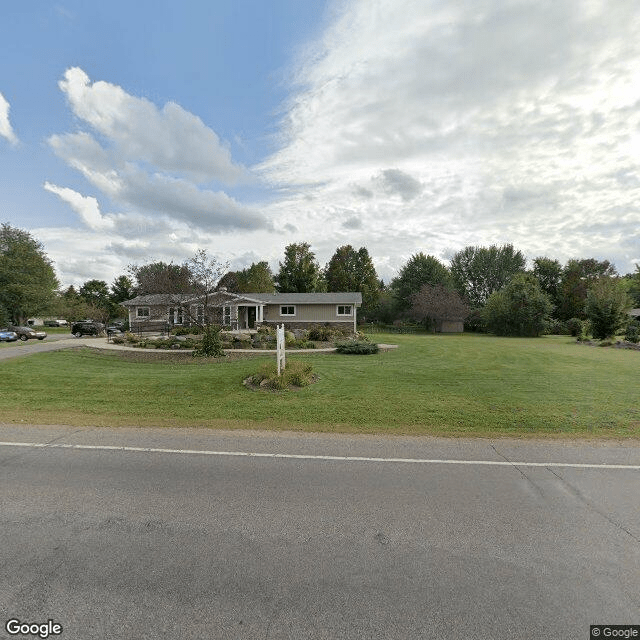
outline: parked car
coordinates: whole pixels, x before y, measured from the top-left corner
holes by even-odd
[[[120,323],[114,323],[114,324],[107,326],[106,329],[107,335],[118,335],[124,333],[122,326],[117,326],[122,324]]]
[[[0,341],[4,341],[11,342],[18,340],[18,335],[17,333],[6,328],[2,328],[0,331]]]
[[[73,324],[71,329],[71,333],[76,337],[80,337],[84,335],[98,335],[104,331],[105,327],[103,323],[92,321],[80,321]]]
[[[37,331],[30,327],[22,326],[16,326],[10,325],[9,329],[17,334],[19,339],[23,341],[26,341],[30,339],[35,339],[42,340],[47,337],[47,333],[43,331]]]
[[[67,320],[61,319],[56,319],[52,320],[45,320],[43,325],[53,327],[67,326],[68,324]]]

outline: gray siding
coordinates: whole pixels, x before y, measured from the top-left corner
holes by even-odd
[[[353,324],[355,309],[355,305],[351,305],[352,309],[352,315],[348,316],[337,316],[337,304],[289,304],[285,305],[277,304],[267,304],[264,310],[264,321],[271,323],[293,322],[294,323],[314,323],[319,324],[327,322],[335,323],[336,322]],[[296,316],[284,315],[280,315],[281,306],[295,306]]]

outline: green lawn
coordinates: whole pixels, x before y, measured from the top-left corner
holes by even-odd
[[[241,383],[268,358],[259,357],[206,363],[193,358],[170,356],[170,361],[157,361],[157,353],[130,356],[86,349],[38,354],[2,362],[3,384],[0,405],[0,421],[82,425],[179,425],[236,428],[297,429],[315,431],[456,435],[540,435],[606,437],[640,437],[640,352],[578,345],[569,337],[551,336],[535,339],[500,338],[480,335],[375,335],[373,340],[399,344],[398,350],[367,356],[324,354],[290,356],[311,361],[320,381],[297,392],[265,393],[247,391]]]

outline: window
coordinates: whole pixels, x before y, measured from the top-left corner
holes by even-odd
[[[204,306],[202,305],[197,305],[195,308],[195,314],[197,323],[202,324],[204,323]]]
[[[221,323],[225,326],[230,326],[231,324],[231,307],[229,306],[223,306],[223,323]]]
[[[283,316],[294,316],[296,315],[295,310],[295,306],[291,305],[292,306],[281,306],[280,309],[280,315]]]
[[[183,309],[180,307],[174,308],[170,306],[168,314],[169,322],[178,325],[183,325]]]
[[[149,307],[137,307],[137,317],[140,318],[147,318],[150,316],[150,312]]]
[[[352,305],[337,305],[337,315],[340,316],[349,316],[353,315],[352,310]]]

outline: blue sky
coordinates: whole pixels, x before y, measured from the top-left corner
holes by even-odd
[[[414,252],[423,251],[445,261],[466,245],[511,242],[528,256],[609,258],[623,274],[640,262],[640,18],[633,0],[353,0],[304,2],[285,0],[86,2],[84,0],[37,1],[1,4],[0,13],[0,220],[30,231],[45,247],[64,286],[99,277],[110,282],[130,264],[156,260],[180,262],[202,247],[237,269],[264,258],[276,269],[288,242],[309,241],[323,265],[339,245],[367,246],[381,277],[388,281]]]

